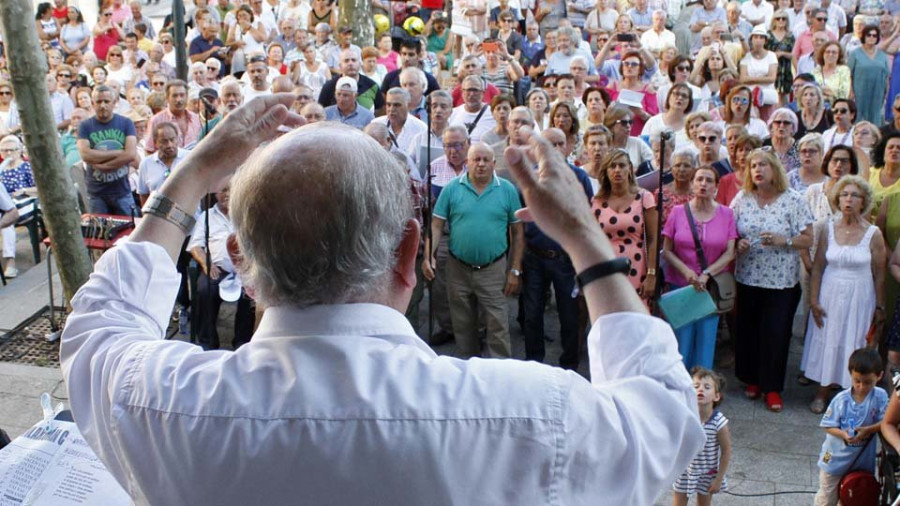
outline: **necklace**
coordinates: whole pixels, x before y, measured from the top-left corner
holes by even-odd
[[[840,140],[837,144],[840,145],[847,145],[846,142],[847,138],[852,134],[852,128],[845,133],[844,133]],[[837,137],[837,127],[835,127],[834,133],[829,144],[829,149],[835,145],[835,141]]]

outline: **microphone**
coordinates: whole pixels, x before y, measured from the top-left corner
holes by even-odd
[[[674,132],[670,129],[666,129],[660,135],[661,139],[667,141],[672,139],[674,135]]]
[[[217,112],[217,108],[211,103],[207,97],[201,95],[199,98],[204,105],[206,109],[207,114],[213,114]]]

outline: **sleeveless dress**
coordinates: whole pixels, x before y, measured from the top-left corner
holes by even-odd
[[[801,368],[808,378],[823,385],[840,384],[842,388],[849,388],[851,384],[847,364],[850,356],[855,350],[866,346],[865,338],[871,323],[876,304],[874,283],[872,277],[870,243],[872,236],[880,230],[874,225],[869,226],[862,239],[856,245],[838,245],[834,237],[834,221],[828,220],[828,249],[826,253],[828,264],[823,274],[819,298],[826,315],[822,329],[817,327],[812,316],[808,320],[805,348],[809,350],[805,355]]]
[[[641,188],[637,193],[631,205],[621,212],[616,212],[606,201],[595,198],[592,203],[592,208],[596,218],[610,241],[617,256],[630,258],[632,265],[631,271],[627,274],[629,281],[636,290],[640,288],[646,277],[645,238],[644,209],[655,209],[656,202],[653,194]]]
[[[702,450],[693,460],[687,470],[680,475],[673,487],[674,491],[690,495],[697,494],[708,495],[708,488],[716,477],[721,459],[720,445],[716,434],[728,424],[728,419],[716,409],[708,420],[702,425],[706,435],[706,442]],[[721,491],[728,490],[726,477],[722,482]]]

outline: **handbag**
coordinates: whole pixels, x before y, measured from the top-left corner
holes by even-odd
[[[878,504],[881,488],[876,478],[872,473],[867,471],[857,470],[846,474],[841,479],[838,489],[839,500],[843,506],[865,506]],[[873,435],[857,454],[850,466],[852,468],[871,442],[877,436]]]
[[[734,276],[731,272],[726,271],[709,277],[706,287],[713,299],[718,309],[718,313],[726,313],[731,311],[734,307],[736,294],[736,284]],[[696,252],[702,270],[706,270],[708,266],[698,235],[689,202],[684,205],[685,212],[690,226]]]

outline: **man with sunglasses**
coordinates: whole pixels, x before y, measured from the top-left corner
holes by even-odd
[[[828,40],[837,41],[838,36],[827,27],[828,13],[826,9],[818,8],[812,9],[808,18],[810,25],[809,29],[805,30],[797,39],[792,54],[792,62],[796,68],[800,57],[814,53],[815,49],[813,38],[815,33],[824,32],[828,38]]]
[[[895,132],[900,132],[900,94],[893,97],[894,98],[890,107],[892,114],[892,120],[884,125],[880,128],[882,136],[882,138],[887,138],[887,136]]]

